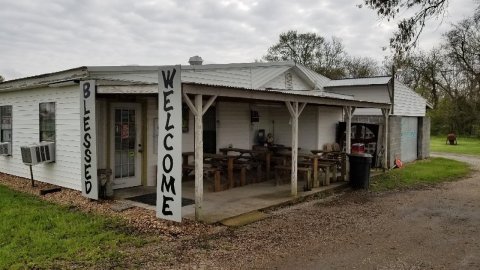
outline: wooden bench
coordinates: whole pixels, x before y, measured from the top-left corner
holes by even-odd
[[[309,167],[301,167],[301,166],[297,168],[297,172],[303,172],[304,174],[304,179],[306,182],[306,186],[305,184],[304,190],[310,190],[312,186],[311,183],[311,177],[312,169]],[[281,180],[280,176],[280,172],[283,171],[291,172],[291,166],[278,165],[274,167],[275,169],[275,175],[276,183],[277,187],[280,184]]]
[[[213,192],[217,192],[222,191],[226,189],[226,185],[224,183],[222,186],[221,175],[221,169],[220,169],[216,167],[208,167],[204,166],[203,171],[205,179],[210,182],[213,182]],[[188,172],[189,173],[195,170],[195,166],[193,165],[183,165],[182,168],[184,172]]]

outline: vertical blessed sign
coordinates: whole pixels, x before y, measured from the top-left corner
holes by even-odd
[[[182,192],[181,180],[182,152],[182,121],[181,66],[168,66],[159,69],[158,80],[159,91],[158,124],[159,131],[158,140],[157,189],[157,217],[174,221],[181,222]]]
[[[99,189],[97,173],[97,162],[96,139],[96,129],[95,106],[95,98],[96,94],[95,87],[95,80],[83,81],[80,84],[80,100],[81,144],[80,146],[81,150],[81,159],[82,195],[92,199],[98,200],[99,193]]]

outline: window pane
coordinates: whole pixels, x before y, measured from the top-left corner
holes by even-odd
[[[8,105],[10,106],[0,106],[0,141],[3,142],[12,142],[12,106]]]
[[[116,166],[115,169],[115,178],[121,178],[121,166]]]
[[[39,122],[40,132],[40,141],[55,141],[55,103],[53,102],[48,102],[46,103],[40,103],[39,106],[39,116],[40,124]]]
[[[132,164],[129,164],[129,176],[135,176],[135,166],[132,162]]]
[[[122,177],[126,177],[130,176],[128,174],[128,167],[129,169],[128,165],[122,165]]]

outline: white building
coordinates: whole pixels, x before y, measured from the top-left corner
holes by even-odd
[[[10,143],[11,154],[0,156],[0,172],[30,178],[29,168],[23,164],[20,147],[43,141],[55,142],[55,162],[33,166],[34,179],[77,190],[82,190],[81,156],[81,91],[79,84],[85,81],[95,80],[97,169],[108,168],[113,170],[114,188],[123,188],[137,186],[155,186],[157,174],[158,106],[159,81],[158,66],[133,66],[107,67],[83,67],[0,83],[1,141]],[[275,143],[291,146],[297,145],[302,149],[321,149],[324,143],[335,142],[338,122],[349,121],[349,112],[358,107],[355,113],[360,113],[360,108],[371,108],[388,114],[393,102],[393,115],[425,117],[425,100],[417,95],[401,96],[404,86],[396,82],[395,103],[383,90],[381,94],[374,89],[386,86],[389,90],[392,84],[386,77],[372,80],[381,80],[382,84],[366,84],[364,80],[351,80],[333,81],[302,66],[291,62],[260,63],[181,66],[181,84],[184,104],[183,115],[182,151],[195,151],[195,116],[187,105],[196,106],[192,101],[196,97],[203,99],[204,107],[210,107],[203,117],[203,147],[205,152],[218,152],[219,148],[231,146],[250,149],[256,144],[256,135],[259,129],[274,134]],[[258,123],[251,120],[251,112],[257,112],[259,117]],[[296,178],[292,175],[292,193],[296,192]],[[298,122],[298,138],[293,133]]]

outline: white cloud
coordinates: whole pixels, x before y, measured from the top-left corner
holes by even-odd
[[[386,53],[380,48],[388,44],[388,39],[394,29],[394,24],[379,20],[374,11],[364,8],[360,9],[355,6],[363,1],[337,0],[299,0],[295,1],[253,0],[220,1],[210,0],[199,1],[191,0],[178,1],[170,0],[138,0],[134,1],[118,0],[95,1],[55,0],[40,1],[30,0],[0,1],[0,73],[8,79],[33,75],[86,65],[119,65],[138,64],[143,65],[186,64],[190,56],[199,54],[208,63],[250,62],[261,57],[272,44],[276,42],[280,33],[292,29],[303,31],[314,31],[326,37],[336,36],[342,39],[348,53],[359,56],[370,56],[381,61]],[[441,33],[448,29],[448,23],[469,15],[475,5],[475,0],[451,0],[448,16],[439,28],[439,22],[430,22],[422,39],[422,47],[430,47],[440,42]]]

